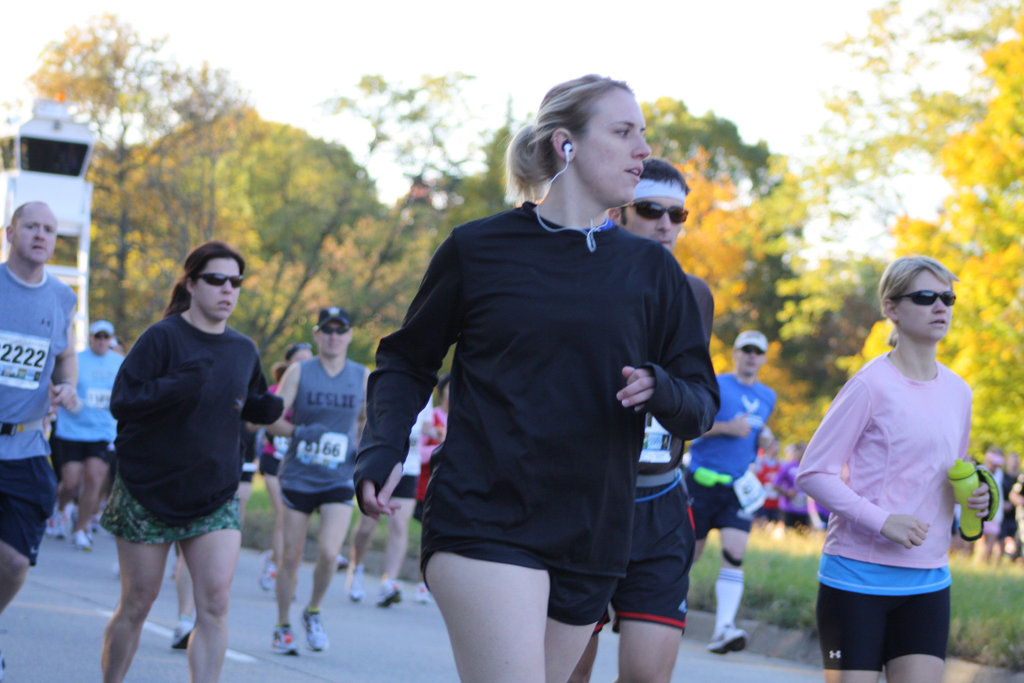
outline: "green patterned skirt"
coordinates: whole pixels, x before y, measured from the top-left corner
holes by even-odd
[[[237,497],[231,500],[207,515],[196,518],[181,526],[172,526],[158,518],[131,495],[118,474],[113,484],[108,504],[103,513],[100,522],[102,527],[112,534],[133,543],[154,544],[174,542],[223,529],[240,529],[239,510],[239,502]]]

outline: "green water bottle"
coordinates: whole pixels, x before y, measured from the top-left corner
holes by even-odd
[[[974,541],[982,536],[982,519],[976,515],[976,511],[968,508],[968,499],[977,488],[981,485],[979,476],[975,466],[962,460],[958,460],[948,470],[948,476],[953,489],[956,500],[961,506],[959,525],[960,534],[966,541]]]

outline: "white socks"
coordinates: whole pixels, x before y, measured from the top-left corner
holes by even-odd
[[[744,585],[744,574],[742,569],[721,568],[715,585],[716,601],[717,599],[715,633],[720,633],[726,625],[734,625],[736,615],[742,596]]]

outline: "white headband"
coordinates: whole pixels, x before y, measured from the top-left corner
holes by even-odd
[[[685,205],[686,194],[680,185],[672,182],[658,181],[647,179],[641,179],[637,185],[634,192],[634,201],[640,200],[650,197],[668,197],[676,199]]]

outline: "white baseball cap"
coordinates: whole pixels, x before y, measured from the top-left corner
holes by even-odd
[[[114,327],[108,320],[96,320],[90,325],[89,330],[90,337],[91,336],[101,332],[105,332],[112,337],[114,334]]]
[[[768,342],[764,334],[758,331],[751,330],[747,330],[741,332],[737,337],[734,344],[734,349],[739,349],[745,346],[753,346],[766,353],[768,349]]]

